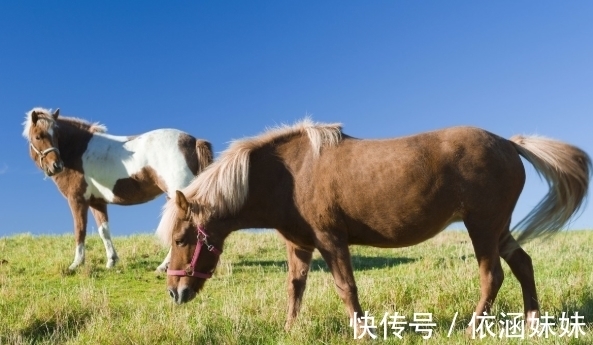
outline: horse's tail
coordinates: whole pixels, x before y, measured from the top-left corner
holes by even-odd
[[[583,150],[563,142],[536,136],[514,136],[510,140],[514,145],[519,154],[532,164],[540,176],[543,176],[549,187],[549,191],[530,213],[515,226],[513,231],[520,244],[541,235],[550,235],[559,231],[583,205],[586,198],[592,167],[591,159]]]
[[[198,163],[197,175],[212,163],[213,159],[212,148],[211,143],[205,140],[200,139],[196,139],[196,151]]]

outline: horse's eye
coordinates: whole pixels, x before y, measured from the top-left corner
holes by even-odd
[[[38,136],[35,136],[35,140],[40,140],[40,136],[36,135]]]
[[[182,240],[175,240],[175,242],[176,246],[181,247],[182,247],[184,243],[183,242]]]

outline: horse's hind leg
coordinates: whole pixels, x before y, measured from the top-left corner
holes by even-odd
[[[106,267],[111,269],[116,263],[119,259],[112,242],[109,227],[107,211],[107,204],[92,204],[91,207],[91,211],[94,217],[97,224],[99,234],[102,240],[105,247],[107,260]]]
[[[69,266],[69,270],[74,270],[85,261],[85,244],[87,220],[87,216],[89,205],[83,198],[69,198],[68,201],[73,217],[74,223],[75,240],[76,244],[75,257],[73,263]]]
[[[501,236],[500,245],[501,257],[506,261],[515,277],[519,280],[522,290],[524,304],[525,317],[529,324],[531,318],[539,318],[539,306],[535,282],[533,265],[530,257],[520,246],[512,236],[508,230]]]
[[[475,253],[479,266],[481,292],[481,296],[475,311],[476,315],[483,315],[484,312],[489,313],[492,305],[503,282],[504,278],[504,274],[499,257],[498,240],[502,231],[503,225],[497,227],[487,223],[486,221],[470,221],[466,220],[465,223],[474,248]]]
[[[300,310],[303,294],[305,289],[312,256],[313,249],[307,249],[299,247],[290,241],[286,241],[286,245],[288,257],[288,279],[287,283],[288,301],[288,307],[287,318],[285,326],[285,330],[289,331]]]

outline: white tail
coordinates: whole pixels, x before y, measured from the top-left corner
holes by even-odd
[[[585,152],[574,146],[556,140],[535,136],[526,137],[516,136],[510,139],[514,144],[519,154],[532,164],[536,170],[545,180],[550,188],[546,195],[527,216],[516,225],[513,231],[518,242],[521,243],[542,235],[550,235],[559,231],[582,206],[586,198],[592,169],[591,159]]]

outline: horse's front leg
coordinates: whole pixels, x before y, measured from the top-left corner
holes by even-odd
[[[329,267],[334,279],[336,290],[342,300],[346,306],[351,320],[355,321],[354,325],[358,325],[360,330],[360,324],[359,319],[363,314],[359,301],[357,292],[357,288],[354,277],[348,245],[345,240],[329,233],[318,234],[316,246]]]
[[[290,241],[286,241],[286,245],[288,257],[288,279],[287,283],[288,301],[288,307],[287,318],[285,326],[286,332],[290,329],[300,310],[303,294],[305,289],[312,256],[313,249],[307,249],[299,247]]]
[[[160,265],[156,268],[155,272],[158,273],[166,273],[167,270],[171,259],[171,247],[169,247],[169,249],[168,253]],[[162,189],[165,193],[166,200],[169,201],[170,199],[169,195],[166,191],[166,189]],[[179,190],[183,189],[183,186],[179,186],[181,187],[172,190],[172,191]]]
[[[107,205],[102,203],[100,204],[95,204],[91,205],[91,211],[95,219],[100,237],[102,239],[106,252],[107,261],[106,266],[107,268],[111,268],[120,260],[112,243],[108,220]]]
[[[87,220],[87,216],[89,205],[87,201],[81,198],[70,198],[68,201],[73,217],[74,222],[75,242],[76,242],[75,257],[73,263],[69,267],[70,270],[74,270],[85,261],[85,244]]]

